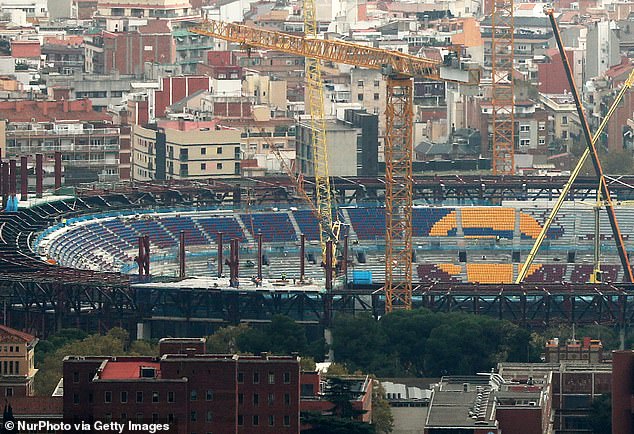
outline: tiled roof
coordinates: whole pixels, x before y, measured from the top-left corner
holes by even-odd
[[[101,374],[100,378],[104,380],[115,379],[136,379],[141,378],[140,373],[142,367],[147,367],[154,368],[158,372],[160,368],[160,363],[156,362],[139,360],[133,361],[108,361],[105,365],[103,372]]]
[[[36,339],[33,335],[2,325],[0,325],[0,334],[10,335],[16,337],[17,337],[27,343],[34,341]]]

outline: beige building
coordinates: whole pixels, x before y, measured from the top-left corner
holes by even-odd
[[[581,128],[574,101],[572,94],[540,94],[540,100],[544,106],[548,113],[552,130],[550,131],[551,141],[555,143],[561,143],[562,147],[561,152],[569,152],[574,143],[579,140],[581,132]]]
[[[352,68],[350,72],[350,81],[351,79],[350,89],[351,97],[350,102],[360,104],[368,113],[378,115],[379,119],[379,137],[384,137],[385,131],[386,91],[386,81],[380,71],[360,68]]]
[[[0,326],[0,396],[8,397],[19,396],[32,396],[34,393],[34,386],[33,382],[37,371],[34,366],[34,349],[38,341],[38,339],[31,335],[5,326]]]
[[[113,1],[109,0],[98,0],[97,5],[97,14],[101,16],[147,18],[171,18],[182,17],[191,15],[191,3],[187,0],[117,0]]]
[[[132,163],[133,179],[138,181],[161,180],[205,179],[210,178],[238,178],[241,173],[240,163],[241,157],[240,132],[236,130],[216,129],[216,122],[176,121],[162,121],[157,126],[145,128],[137,125],[133,126],[132,152],[133,156]]]

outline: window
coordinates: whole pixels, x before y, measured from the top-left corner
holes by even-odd
[[[274,415],[269,415],[268,418],[268,422],[269,426],[274,426],[275,424],[275,419]]]
[[[561,120],[561,124],[563,125],[567,125],[568,123],[568,117],[566,116],[562,116]]]
[[[258,426],[259,424],[259,416],[257,415],[253,415],[252,422],[253,426]]]
[[[539,145],[545,145],[545,139],[543,138],[539,138]]]
[[[259,395],[258,393],[254,393],[253,396],[253,404],[254,406],[258,406],[259,404]]]
[[[201,162],[200,167],[202,171],[206,170],[206,163],[202,163]]]
[[[291,377],[290,372],[285,372],[284,375],[284,384],[290,384],[291,380]]]
[[[208,422],[212,422],[213,420],[213,413],[211,411],[207,411],[206,416],[206,421]]]
[[[221,154],[223,153],[223,149],[222,147],[218,147],[217,150],[217,154]]]
[[[363,94],[359,93],[357,97],[358,101],[363,101],[364,97],[363,99]]]
[[[359,88],[360,87],[363,87],[364,85],[364,81],[362,80],[358,80],[357,84]]]
[[[290,406],[290,395],[289,393],[285,393],[284,396],[284,403],[286,406]]]
[[[221,170],[223,168],[223,164],[221,163],[217,163],[216,168],[217,166],[217,170]]]
[[[12,397],[13,395],[13,388],[11,387],[7,387],[5,390],[5,396],[8,397]]]
[[[173,391],[169,391],[167,400],[169,403],[173,403],[175,400],[175,396]]]
[[[290,416],[286,415],[284,417],[284,426],[288,427],[289,425],[290,427]]]
[[[104,416],[104,421],[107,422],[111,422],[112,420],[112,414],[110,413],[106,413]]]
[[[269,372],[268,375],[268,384],[275,384],[275,374],[273,372]]]
[[[243,426],[244,425],[243,416],[244,415],[238,415],[238,424],[239,426]]]
[[[80,399],[79,394],[75,393],[73,396],[73,403],[76,404],[80,404]]]
[[[88,397],[88,403],[91,404],[93,403],[93,393],[91,392],[89,392]]]
[[[526,147],[530,145],[530,139],[521,139],[520,142],[520,146],[522,147]]]
[[[169,413],[168,416],[168,422],[170,423],[174,422],[174,415],[173,413]]]
[[[208,401],[212,401],[213,399],[213,391],[208,389],[206,392],[206,400]]]
[[[152,393],[152,402],[154,403],[158,403],[159,401],[159,392],[155,392],[157,391],[153,392]]]
[[[201,155],[206,155],[206,148],[202,147],[204,148],[201,148]]]
[[[127,420],[127,413],[121,413],[120,417],[120,421],[122,422],[126,422]]]
[[[152,423],[158,423],[159,417],[158,413],[153,413],[152,416]]]
[[[104,402],[107,403],[111,403],[112,401],[112,392],[110,391],[105,391],[104,396]]]
[[[73,383],[79,383],[80,379],[80,373],[78,372],[74,372],[73,375]]]
[[[120,394],[120,402],[123,403],[127,403],[128,401],[128,392],[126,391],[122,391]]]
[[[197,421],[197,412],[195,411],[191,411],[190,416],[190,421],[194,422]]]
[[[529,132],[530,130],[530,125],[520,125],[520,132]]]
[[[539,131],[541,131],[545,130],[545,123],[546,122],[543,121],[539,122],[538,127]]]
[[[268,405],[271,406],[274,404],[274,393],[269,393],[268,396]]]
[[[238,404],[241,405],[243,404],[244,397],[242,393],[239,393],[238,396]]]
[[[244,382],[244,373],[242,372],[238,372],[237,377],[237,381],[239,384],[243,384]]]
[[[374,87],[379,87],[380,83],[380,81],[378,80],[374,80]]]
[[[192,401],[196,401],[197,399],[197,392],[196,390],[192,390],[190,394],[190,400]]]
[[[136,402],[138,403],[142,403],[143,401],[143,392],[141,391],[137,391],[136,396]]]
[[[259,384],[259,372],[254,372],[253,375],[253,384]]]
[[[374,100],[379,100],[380,96],[379,93],[374,93]]]
[[[562,136],[561,136],[564,140],[568,138],[568,131],[562,131]]]

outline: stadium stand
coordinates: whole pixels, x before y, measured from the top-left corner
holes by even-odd
[[[412,223],[413,221],[413,237],[425,237],[429,236],[431,231],[435,224],[454,210],[450,208],[419,208],[413,208]]]
[[[513,264],[470,263],[466,264],[468,281],[475,283],[512,283],[513,279]]]
[[[257,213],[253,214],[241,214],[240,216],[248,230],[252,229],[254,238],[260,231],[263,237],[263,241],[268,243],[275,242],[288,242],[297,240],[297,235],[293,226],[287,213]]]
[[[432,227],[429,232],[429,236],[455,236],[457,232],[457,216],[456,211],[452,211],[437,221]]]
[[[228,240],[238,238],[243,243],[246,239],[245,234],[236,219],[232,217],[203,217],[202,215],[195,218],[195,221],[209,239],[215,242],[218,232],[222,232],[225,240]]]
[[[306,240],[320,240],[319,230],[319,226],[318,221],[311,210],[295,210],[292,214],[299,227],[301,232],[305,234]]]
[[[503,238],[512,239],[515,226],[515,209],[511,208],[483,207],[467,207],[462,209],[462,225],[465,238]]]
[[[348,215],[350,216],[350,222],[359,240],[376,240],[385,238],[385,229],[386,225],[384,208],[347,208]]]
[[[437,266],[433,264],[419,264],[417,267],[417,273],[419,278],[421,282],[427,283],[446,282],[459,282],[462,280],[458,277],[454,277],[453,273],[446,272],[441,266]],[[447,265],[453,265],[451,264],[444,264]],[[459,268],[461,266],[456,266]]]

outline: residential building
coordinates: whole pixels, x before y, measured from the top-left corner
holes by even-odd
[[[108,0],[97,0],[97,14],[102,17],[130,17],[152,19],[165,19],[186,18],[192,16],[192,8],[189,0],[146,0],[142,1],[136,0],[118,0],[114,1]]]
[[[228,178],[238,178],[241,174],[240,164],[241,158],[241,131],[216,128],[217,122],[177,121],[162,121],[157,124],[145,126],[134,125],[132,129],[132,178],[139,181],[172,179],[176,180],[189,179]]]
[[[523,378],[536,378],[551,374],[552,380],[552,395],[551,402],[553,417],[553,430],[555,434],[573,433],[581,434],[585,433],[591,434],[592,430],[589,423],[591,405],[594,399],[603,394],[610,393],[612,385],[612,366],[608,363],[591,363],[587,360],[561,360],[557,363],[503,363],[498,365],[498,373],[506,379]]]
[[[169,21],[160,19],[149,20],[148,25],[142,25],[132,30],[124,29],[119,29],[113,32],[104,30],[96,34],[87,35],[85,43],[85,72],[95,74],[108,74],[116,72],[122,75],[134,75],[139,76],[143,74],[145,63],[175,64],[176,60],[176,47]]]
[[[27,20],[31,21],[37,19],[48,18],[48,11],[47,0],[2,0],[1,10],[6,11],[18,10],[26,14]]]
[[[328,166],[330,176],[359,176],[366,173],[370,176],[376,176],[378,169],[378,116],[358,111],[347,110],[343,120],[327,120],[326,125],[326,136],[328,151]],[[300,173],[309,176],[314,176],[314,152],[312,140],[312,127],[308,121],[300,121],[297,126],[296,135],[296,159],[297,163],[296,170]]]
[[[368,113],[378,115],[379,125],[379,136],[383,137],[385,134],[385,123],[386,99],[387,95],[386,90],[386,80],[380,71],[363,68],[352,68],[350,71],[350,83],[351,103],[356,103],[365,108]]]
[[[602,76],[609,68],[620,63],[619,42],[615,27],[615,23],[610,21],[599,21],[590,25],[587,36],[587,43],[585,60],[584,77],[584,82],[596,77]]]
[[[66,357],[64,361],[64,418],[70,421],[108,420],[168,424],[176,433],[206,432],[237,433],[299,433],[300,379],[299,358],[294,356],[271,356],[264,353],[258,356],[218,355],[205,354],[198,343],[190,346],[188,341],[183,354],[162,353],[160,358],[144,357]],[[169,346],[161,345],[163,350],[175,351],[175,338]]]
[[[570,152],[574,144],[579,144],[581,137],[581,126],[573,97],[570,92],[565,94],[540,94],[540,100],[549,116],[549,121],[546,127],[549,133],[549,137],[546,142],[549,148],[552,153],[561,153]],[[542,128],[544,124],[540,123],[538,128]]]
[[[2,151],[3,157],[16,158],[25,155],[32,159],[36,153],[42,153],[44,157],[45,185],[53,185],[54,152],[62,151],[65,184],[69,185],[100,180],[109,181],[119,180],[120,129],[112,124],[112,119],[108,114],[93,111],[91,102],[87,98],[78,100],[34,101],[25,100],[0,102],[0,118],[6,119],[6,145]]]
[[[433,434],[447,432],[459,432],[463,434],[498,433],[531,434],[552,433],[550,413],[551,393],[551,379],[549,373],[539,373],[531,377],[517,377],[510,379],[506,376],[493,373],[488,375],[443,377],[433,389],[424,425],[424,434]]]
[[[34,367],[34,349],[39,339],[29,334],[10,328],[6,326],[0,325],[0,394],[5,400],[22,397],[30,397],[35,394],[34,387],[34,378],[38,370]]]
[[[125,95],[131,91],[131,83],[135,80],[134,76],[129,75],[125,76],[117,74],[93,74],[77,72],[71,75],[63,75],[49,74],[46,78],[46,86],[48,91],[49,97],[59,100],[63,99],[77,99],[90,98],[93,110],[102,112],[107,110],[109,106],[117,105],[121,103]]]
[[[85,61],[84,57],[85,51],[82,38],[76,39],[65,40],[54,38],[48,38],[41,48],[41,53],[45,58],[46,69],[50,72],[57,73],[65,75],[69,75],[75,73],[82,73]]]

